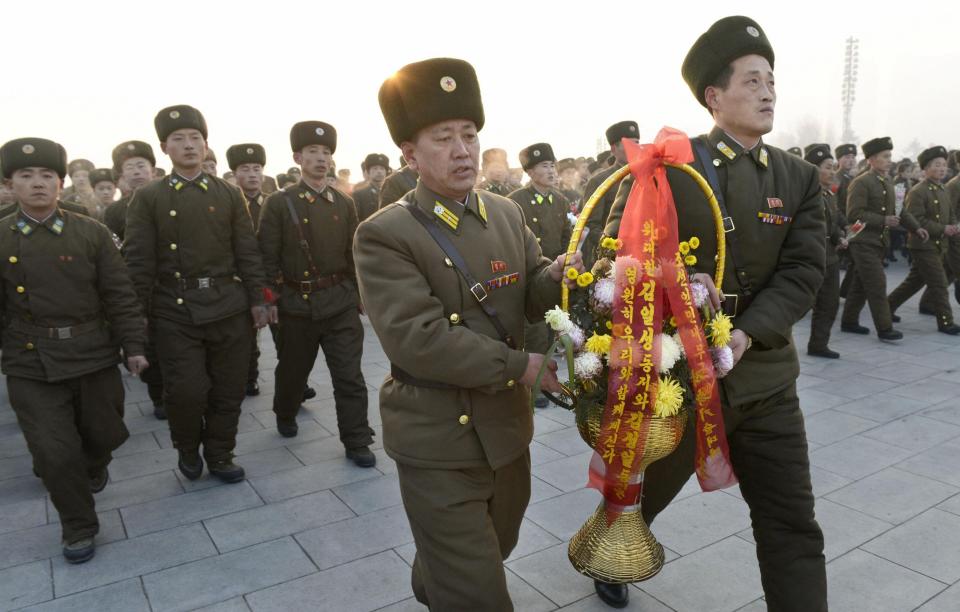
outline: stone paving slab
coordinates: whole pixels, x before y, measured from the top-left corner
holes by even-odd
[[[424,612],[410,592],[410,568],[415,550],[401,503],[395,465],[375,438],[376,469],[363,470],[346,461],[338,438],[330,377],[321,358],[309,378],[321,397],[306,403],[299,416],[300,436],[290,439],[277,435],[272,409],[275,354],[268,334],[261,334],[261,395],[244,400],[236,453],[250,480],[231,486],[207,475],[190,482],[179,474],[166,423],[155,419],[144,384],[127,376],[126,420],[133,436],[116,452],[107,489],[96,497],[102,525],[97,556],[85,566],[68,566],[61,558],[59,519],[38,479],[3,389],[0,400],[0,609],[128,611],[193,609],[220,612],[281,609]],[[960,422],[960,340],[936,333],[931,319],[916,314],[916,298],[900,309],[905,340],[896,344],[835,332],[830,344],[843,356],[834,362],[804,355],[810,319],[803,320],[794,329],[802,370],[798,391],[808,428],[817,518],[824,530],[831,610],[954,612],[960,605]],[[584,487],[590,453],[577,434],[572,413],[554,406],[535,411],[531,497],[517,546],[507,563],[507,582],[517,610],[609,611],[594,594],[591,581],[575,572],[566,558],[567,542],[600,503],[598,492]],[[703,494],[693,477],[652,526],[665,548],[667,564],[656,578],[632,586],[629,610],[661,612],[676,610],[759,612],[765,610],[747,509],[737,488]],[[370,422],[380,434],[377,390],[390,365],[367,324],[363,368],[370,391]],[[895,286],[907,268],[899,263],[888,268],[888,285]]]

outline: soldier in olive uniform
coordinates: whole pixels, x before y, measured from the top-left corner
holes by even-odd
[[[558,183],[557,187],[560,192],[568,201],[570,208],[568,212],[578,211],[583,193],[579,189],[579,178],[577,174],[575,160],[572,158],[566,158],[558,161],[556,165],[557,171]]]
[[[2,362],[10,401],[31,454],[36,474],[41,478],[60,517],[64,557],[68,563],[81,563],[93,557],[99,525],[93,495],[106,487],[111,453],[129,436],[123,421],[124,388],[117,365],[122,346],[129,370],[135,374],[145,368],[143,315],[116,243],[107,228],[92,219],[60,209],[57,202],[66,170],[66,154],[62,146],[40,138],[24,138],[8,142],[0,150],[0,159],[6,184],[12,189],[21,207],[2,219],[0,237],[0,315],[3,319]]]
[[[727,255],[723,300],[711,290],[713,305],[735,317],[731,343],[736,365],[720,383],[721,400],[733,468],[739,480],[742,497],[749,506],[766,605],[772,610],[825,611],[827,607],[823,532],[815,520],[806,435],[796,389],[799,365],[791,328],[811,306],[822,282],[825,258],[823,202],[816,169],[795,156],[765,144],[761,137],[772,130],[776,97],[773,73],[774,52],[760,26],[747,17],[727,17],[716,22],[696,41],[684,60],[682,73],[696,99],[710,111],[717,126],[708,134],[692,140],[696,169],[713,184],[725,203]],[[711,209],[697,184],[682,171],[666,169],[677,208],[680,240],[697,235],[701,244],[697,253],[696,276],[710,286],[717,246]],[[644,474],[642,513],[648,524],[673,500],[694,470],[695,439],[692,421],[675,452],[650,466]],[[622,184],[604,232],[616,236],[633,179],[629,178]],[[625,605],[628,593],[623,585],[597,584],[601,598],[615,605]]]
[[[400,169],[390,174],[385,180],[380,193],[379,200],[381,208],[399,200],[406,194],[416,188],[418,177],[417,173],[407,165],[403,165]]]
[[[130,204],[126,230],[125,253],[131,276],[156,330],[157,349],[164,380],[164,402],[169,420],[173,446],[178,450],[180,471],[191,481],[202,474],[201,444],[210,473],[228,483],[243,480],[244,470],[232,461],[241,404],[244,395],[253,327],[263,327],[269,319],[264,299],[265,279],[253,227],[241,192],[221,179],[204,173],[201,168],[206,148],[207,126],[202,114],[192,106],[180,105],[161,109],[154,122],[162,150],[171,158],[173,169],[168,177],[139,188]]]
[[[794,146],[787,149],[787,153],[788,153],[797,157],[803,157],[803,152],[801,148],[797,146]]]
[[[540,245],[544,256],[553,259],[565,252],[569,243],[572,230],[567,214],[569,210],[569,202],[554,186],[556,182],[556,159],[551,146],[546,143],[537,143],[521,150],[520,157],[521,166],[530,178],[528,185],[511,193],[508,197],[520,205],[525,220]],[[552,335],[544,321],[528,322],[525,332],[525,348],[531,352],[544,353],[548,350]],[[535,405],[544,409],[549,403],[547,398],[542,395],[536,398]]]
[[[837,146],[834,150],[834,154],[837,161],[837,169],[835,191],[838,211],[844,220],[844,224],[849,225],[846,216],[846,204],[849,185],[853,179],[857,164],[857,145],[848,143]],[[853,270],[853,262],[848,249],[844,249],[840,254],[840,267],[845,273],[840,288],[840,297],[846,298],[851,283],[854,277]]]
[[[367,178],[367,184],[360,189],[355,188],[352,195],[357,210],[358,220],[361,222],[378,210],[380,205],[380,192],[387,176],[390,172],[389,161],[386,155],[371,152],[364,160],[361,165],[364,174]]]
[[[88,160],[80,158],[70,161],[68,165],[68,175],[71,180],[71,186],[63,190],[61,202],[64,202],[80,206],[89,211],[96,201],[90,181],[90,175],[95,169],[94,164]]]
[[[811,316],[811,328],[807,351],[808,355],[835,359],[839,358],[839,353],[830,349],[828,345],[832,328],[839,308],[839,264],[838,249],[846,248],[844,219],[840,216],[832,188],[835,176],[835,164],[828,144],[814,144],[807,147],[804,159],[818,168],[825,219],[826,249],[824,280],[817,293]]]
[[[274,408],[278,430],[285,438],[297,435],[296,417],[302,397],[302,391],[321,348],[332,378],[340,439],[346,450],[346,456],[362,467],[372,467],[376,460],[369,448],[373,433],[367,421],[368,396],[361,368],[363,329],[359,316],[360,306],[352,248],[354,234],[358,223],[356,209],[351,197],[324,183],[337,143],[337,133],[333,126],[320,121],[304,121],[294,125],[289,135],[295,161],[302,166],[302,178],[298,184],[271,196],[265,204],[258,237],[268,278],[277,279],[279,299],[279,343]]]
[[[94,209],[90,211],[92,217],[103,222],[105,211],[114,201],[116,193],[116,179],[111,169],[107,168],[100,168],[91,173],[89,179],[95,195],[97,204]]]
[[[639,138],[639,131],[638,124],[634,121],[628,120],[616,123],[608,127],[605,133],[614,162],[612,165],[600,169],[589,178],[584,189],[583,200],[584,205],[604,181],[626,163],[626,158],[622,142],[624,138],[637,142]],[[587,222],[586,226],[589,230],[581,248],[586,266],[591,268],[596,258],[596,249],[617,193],[617,187],[613,186],[609,189],[601,200],[596,203]]]
[[[244,196],[247,208],[252,221],[255,233],[257,231],[262,210],[266,197],[261,190],[263,185],[263,171],[266,161],[265,150],[262,145],[254,143],[245,143],[230,146],[226,153],[228,165],[236,178],[237,184]],[[258,339],[260,330],[255,330],[252,338],[250,359],[245,392],[247,396],[257,396],[260,392],[258,379],[259,375],[258,362],[260,354]]]
[[[476,188],[498,195],[505,196],[520,187],[510,181],[509,169],[506,151],[501,148],[491,148],[483,151],[481,169],[483,179]]]
[[[865,224],[864,230],[850,239],[849,251],[855,266],[853,278],[848,292],[841,319],[841,331],[859,334],[869,334],[869,329],[859,324],[859,315],[865,303],[868,303],[879,339],[891,341],[902,339],[903,333],[894,329],[890,308],[886,293],[886,278],[883,266],[884,253],[889,240],[889,228],[900,226],[901,218],[895,215],[895,195],[892,181],[887,175],[891,162],[892,141],[888,136],[867,141],[862,147],[870,169],[853,180],[849,187],[846,211],[847,221],[854,226],[858,221]],[[906,214],[903,218],[910,231],[918,230]],[[919,234],[923,235],[927,232],[921,229]]]
[[[402,201],[383,209],[359,226],[354,247],[361,292],[371,321],[392,364],[392,373],[380,389],[385,451],[396,460],[402,497],[417,548],[411,582],[416,599],[433,610],[512,611],[502,562],[514,548],[530,492],[529,446],[533,430],[528,390],[546,356],[523,352],[523,320],[539,318],[559,300],[563,258],[552,263],[543,257],[533,233],[525,226],[520,206],[503,197],[475,189],[480,150],[477,132],[485,123],[478,82],[472,66],[460,60],[442,58],[407,65],[382,84],[378,98],[392,137],[420,178],[417,190]],[[560,387],[552,367],[544,378],[544,389],[556,392]],[[471,280],[464,282],[454,267]]]
[[[960,327],[954,323],[947,290],[947,279],[944,269],[944,259],[947,255],[949,240],[960,235],[960,228],[949,197],[942,182],[947,170],[947,151],[943,146],[936,146],[923,151],[919,156],[918,160],[926,178],[913,187],[907,194],[905,208],[928,234],[927,241],[911,234],[908,243],[911,255],[910,273],[888,298],[891,315],[897,319],[894,313],[903,303],[926,285],[928,304],[936,317],[938,331],[950,335],[960,335]]]

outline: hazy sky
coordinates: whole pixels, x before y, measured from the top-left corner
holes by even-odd
[[[377,103],[377,91],[384,78],[406,63],[436,56],[458,57],[474,63],[480,80],[487,120],[481,135],[482,147],[505,147],[514,166],[519,148],[538,141],[550,141],[559,157],[595,154],[606,126],[629,117],[639,121],[642,140],[651,140],[663,124],[697,134],[710,128],[710,119],[681,80],[680,65],[692,41],[718,17],[745,13],[760,22],[775,48],[778,99],[775,131],[766,140],[781,147],[807,144],[806,134],[837,144],[841,129],[840,93],[845,39],[851,35],[860,38],[860,72],[852,125],[860,140],[890,134],[901,155],[932,144],[960,147],[957,104],[960,83],[953,74],[960,62],[956,35],[960,6],[955,0],[900,5],[827,2],[642,2],[638,1],[532,2],[489,0],[483,3],[439,1],[380,2],[298,1],[57,1],[42,3],[9,0],[0,11],[4,77],[0,99],[0,141],[23,136],[42,136],[62,142],[71,157],[88,157],[98,166],[109,166],[112,146],[126,139],[142,139],[154,145],[160,167],[171,166],[160,153],[152,121],[159,108],[181,102],[198,107],[207,117],[210,144],[226,171],[225,150],[231,143],[260,142],[267,148],[267,172],[274,174],[292,165],[288,136],[292,123],[312,118],[332,123],[339,132],[338,167],[349,167],[359,181],[359,163],[368,152],[384,152],[394,161],[400,153],[390,140]]]

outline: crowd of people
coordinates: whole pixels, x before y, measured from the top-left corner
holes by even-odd
[[[640,140],[636,121],[620,121],[605,130],[609,149],[595,157],[557,158],[550,143],[536,142],[518,151],[516,168],[502,148],[479,149],[484,117],[477,75],[466,61],[440,58],[405,66],[380,87],[381,110],[402,157],[396,171],[383,152],[365,156],[362,181],[351,185],[348,169],[336,171],[337,130],[323,121],[300,121],[290,129],[290,148],[297,165],[273,178],[264,175],[267,153],[258,143],[238,143],[224,152],[229,172],[219,173],[202,112],[184,104],[159,110],[153,126],[172,170],[161,171],[153,145],[131,139],[112,149],[112,168],[97,168],[46,138],[16,138],[0,147],[3,178],[0,216],[11,231],[0,234],[3,319],[2,366],[14,410],[42,480],[61,519],[65,560],[76,564],[93,558],[98,524],[93,495],[108,485],[110,455],[126,440],[119,361],[147,384],[156,418],[168,420],[179,469],[190,480],[208,473],[232,484],[246,476],[233,457],[243,396],[259,395],[259,328],[269,327],[278,354],[273,401],[278,436],[296,437],[301,403],[315,394],[307,380],[321,350],[331,375],[344,455],[361,467],[375,466],[361,361],[366,314],[392,364],[380,397],[385,450],[398,464],[401,489],[417,547],[412,586],[418,600],[439,610],[512,609],[500,563],[512,550],[529,496],[532,418],[525,406],[550,344],[542,313],[557,304],[566,268],[589,269],[602,236],[616,237],[633,179],[628,178],[596,203],[575,257],[564,260],[575,215],[600,184],[627,161],[623,142]],[[941,332],[957,335],[946,288],[960,275],[960,185],[958,152],[935,146],[894,166],[889,137],[833,147],[819,143],[786,152],[762,142],[774,123],[773,49],[759,25],[744,16],[717,21],[691,48],[681,72],[717,126],[694,140],[698,167],[722,201],[729,264],[717,305],[736,321],[730,344],[738,364],[722,384],[733,462],[752,516],[767,603],[771,609],[825,610],[823,536],[814,518],[805,437],[795,386],[799,368],[790,329],[812,307],[809,354],[836,359],[827,342],[844,294],[840,331],[867,335],[858,315],[867,303],[880,340],[898,341],[896,309],[926,286],[920,311],[933,315]],[[647,471],[642,512],[649,523],[670,502],[693,470],[689,435],[678,451]],[[703,201],[677,175],[670,175],[682,235],[712,236]],[[887,296],[884,267],[905,249],[911,266],[908,278]],[[619,608],[627,602],[626,586],[596,582],[602,600]],[[689,273],[709,278],[713,258],[704,257]],[[541,382],[546,391],[560,390],[552,365]]]

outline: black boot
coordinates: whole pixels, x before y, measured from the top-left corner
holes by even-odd
[[[104,467],[100,472],[91,478],[90,483],[91,493],[100,493],[105,487],[109,478],[109,473],[107,467]]]
[[[901,340],[903,336],[902,332],[895,330],[891,328],[887,330],[878,330],[877,335],[880,340],[889,341],[894,341]]]
[[[247,396],[258,396],[260,393],[260,388],[258,382],[254,380],[247,382],[245,392]]]
[[[629,600],[629,592],[627,584],[621,584],[607,583],[595,580],[595,589],[600,599],[609,606],[620,609],[627,607]]]
[[[62,552],[66,561],[71,564],[79,564],[91,560],[95,554],[95,547],[94,538],[92,537],[84,538],[70,543],[64,542],[62,545]]]
[[[304,389],[302,396],[302,401],[307,401],[316,397],[318,393],[312,387],[306,386]]]
[[[954,323],[950,323],[939,327],[937,331],[950,335],[960,335],[960,327]]]
[[[365,468],[375,467],[376,463],[376,457],[366,445],[362,447],[350,448],[346,449],[346,457],[354,462],[357,466]]]
[[[241,466],[234,464],[232,458],[228,458],[208,463],[208,469],[211,474],[226,483],[236,483],[245,479],[245,471]]]
[[[842,332],[858,334],[863,335],[868,335],[870,332],[868,328],[858,324],[841,324],[841,330]]]
[[[276,420],[277,430],[280,435],[286,438],[296,437],[298,433],[298,425],[295,418],[291,419],[283,419],[277,416]]]
[[[827,347],[817,348],[808,347],[807,355],[814,356],[832,359],[837,359],[840,357],[839,353],[832,350]]]
[[[167,416],[164,404],[162,400],[160,401],[154,401],[154,407],[153,414],[157,420],[167,420]]]
[[[203,461],[196,449],[190,450],[178,449],[179,456],[178,467],[183,475],[190,480],[195,480],[201,476],[203,469]]]

